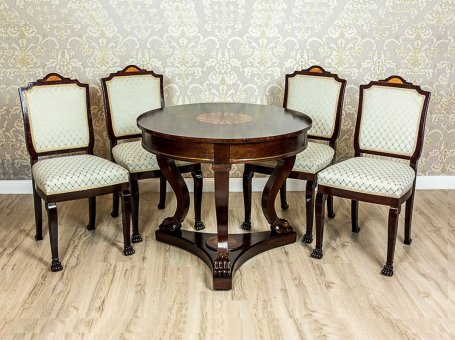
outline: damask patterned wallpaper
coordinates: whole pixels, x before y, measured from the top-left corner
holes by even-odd
[[[28,155],[25,146],[17,88],[50,72],[56,72],[89,83],[96,136],[95,150],[98,155],[108,157],[108,147],[99,79],[132,63],[165,74],[165,98],[167,105],[197,102],[222,101],[246,102],[282,105],[285,74],[317,63],[348,81],[345,100],[341,136],[337,151],[338,157],[348,157],[353,154],[352,140],[358,99],[358,85],[396,73],[432,92],[424,150],[418,172],[425,175],[455,175],[455,0],[386,0],[382,1],[334,0],[137,0],[0,0],[0,179],[27,179],[30,175]],[[232,175],[239,176],[241,169],[235,168]]]

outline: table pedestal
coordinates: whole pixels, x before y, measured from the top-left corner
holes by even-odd
[[[177,206],[174,216],[165,218],[156,232],[156,240],[170,244],[186,250],[194,254],[206,262],[213,274],[213,290],[228,290],[232,288],[232,279],[235,272],[245,261],[267,250],[296,242],[296,234],[286,220],[278,218],[275,209],[275,199],[279,190],[291,171],[295,161],[295,155],[278,161],[276,167],[267,182],[262,195],[262,209],[272,231],[241,234],[228,234],[229,171],[231,167],[229,163],[229,146],[221,145],[215,145],[215,161],[213,165],[215,176],[215,199],[217,223],[217,233],[205,233],[181,230],[181,225],[189,209],[189,193],[185,183],[173,160],[159,156],[157,156],[158,163],[163,174],[173,189],[177,200]]]

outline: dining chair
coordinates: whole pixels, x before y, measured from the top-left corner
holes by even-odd
[[[313,239],[313,232],[314,200],[316,192],[318,172],[335,162],[336,141],[338,137],[340,128],[343,101],[346,84],[346,80],[342,79],[318,66],[312,66],[307,69],[299,71],[286,75],[284,100],[283,107],[289,109],[305,113],[312,119],[312,126],[308,133],[310,140],[306,149],[297,155],[294,167],[288,178],[306,180],[306,231],[303,237],[302,242],[311,243]],[[271,162],[247,163],[244,168],[243,179],[243,188],[245,215],[245,219],[240,228],[247,230],[251,230],[251,202],[252,178],[255,172],[266,174],[271,174],[276,165],[276,161]],[[280,189],[281,208],[285,210],[289,207],[286,200],[286,181]],[[333,202],[331,196],[327,201],[329,217],[334,217]]]
[[[101,79],[105,107],[106,123],[111,146],[111,156],[114,161],[128,170],[132,202],[133,243],[141,242],[142,238],[139,232],[139,191],[138,180],[149,178],[160,178],[160,197],[158,208],[164,210],[166,195],[166,181],[159,168],[156,156],[143,148],[140,139],[141,131],[137,126],[136,121],[139,115],[147,111],[164,107],[163,76],[134,65],[128,65],[123,69],[106,77]],[[201,218],[201,209],[203,178],[200,163],[192,163],[180,161],[176,161],[177,168],[182,173],[191,173],[194,181],[195,219],[194,229],[201,230],[205,228]],[[118,196],[114,194],[112,217],[118,217]]]
[[[52,260],[51,270],[55,272],[63,269],[58,252],[58,220],[56,203],[75,199],[88,198],[89,204],[89,221],[87,229],[95,231],[96,209],[96,196],[116,192],[122,195],[122,215],[124,246],[124,255],[132,255],[134,250],[131,244],[130,231],[130,194],[128,182],[128,171],[115,163],[93,155],[94,137],[90,111],[89,86],[78,81],[63,77],[57,73],[52,73],[19,89],[19,93],[23,115],[26,145],[30,155],[36,232],[35,239],[42,240],[42,198],[47,211]],[[61,155],[56,157],[49,156]]]
[[[329,167],[318,174],[318,191],[316,199],[316,246],[310,257],[320,259],[323,255],[324,201],[327,195],[343,197],[351,200],[351,214],[352,232],[359,233],[358,218],[359,201],[379,204],[389,206],[388,225],[387,258],[386,263],[381,272],[382,276],[393,276],[393,263],[397,232],[398,220],[402,204],[406,201],[404,244],[411,245],[411,226],[417,167],[423,145],[425,121],[430,97],[430,93],[398,76],[392,76],[384,80],[373,81],[366,85],[361,85],[358,112],[354,138],[355,157]]]

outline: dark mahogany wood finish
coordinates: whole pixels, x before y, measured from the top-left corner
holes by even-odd
[[[410,165],[414,170],[417,178],[417,164],[422,152],[426,119],[430,96],[430,92],[424,91],[420,87],[405,81],[402,77],[396,76],[391,76],[386,79],[378,81],[373,81],[368,84],[360,86],[360,92],[358,112],[354,140],[355,157],[359,157],[365,154],[369,154],[408,160]],[[364,149],[360,148],[360,143],[359,139],[362,116],[364,90],[374,86],[384,86],[408,89],[412,89],[425,97],[420,117],[417,139],[413,154],[409,156]],[[337,196],[351,199],[351,210],[352,232],[358,233],[360,230],[358,223],[358,206],[360,201],[384,205],[389,206],[388,229],[387,258],[386,263],[380,273],[385,276],[393,276],[393,263],[397,232],[398,220],[402,204],[406,204],[404,243],[409,246],[412,242],[411,235],[411,227],[412,213],[416,182],[414,181],[412,188],[400,198],[394,198],[355,192],[319,185],[316,201],[316,246],[311,255],[311,257],[318,259],[322,258],[323,254],[322,248],[324,223],[323,202],[328,195]]]
[[[332,78],[341,84],[338,100],[333,133],[329,138],[312,135],[310,130],[307,138],[326,141],[336,151],[336,141],[339,135],[341,120],[343,101],[346,84],[346,80],[338,78],[338,75],[330,73],[319,66],[312,66],[307,69],[295,72],[286,75],[284,99],[283,107],[287,109],[287,104],[289,87],[288,83],[290,78],[300,75],[306,75]],[[298,179],[307,181],[305,194],[306,214],[306,231],[302,239],[303,243],[311,243],[313,239],[313,219],[315,199],[317,183],[317,174],[294,170],[289,173],[289,178]],[[255,172],[271,175],[275,168],[265,164],[245,164],[245,168],[243,176],[243,189],[245,213],[245,219],[240,228],[246,230],[250,230],[252,225],[251,222],[251,182]],[[286,198],[286,180],[280,190],[281,209],[285,210],[289,208]],[[328,216],[332,219],[335,215],[333,208],[333,199],[330,195],[327,202],[328,208]],[[332,164],[335,162],[335,155]],[[306,96],[303,92],[302,96]]]
[[[231,289],[233,275],[243,262],[256,255],[269,249],[291,243],[296,240],[296,234],[286,220],[278,218],[273,203],[278,192],[292,168],[297,153],[305,149],[307,142],[306,134],[311,125],[311,119],[294,111],[272,106],[234,103],[207,103],[184,105],[150,111],[138,117],[138,125],[142,130],[142,142],[145,149],[156,154],[162,172],[173,188],[177,198],[177,207],[174,216],[166,218],[156,232],[156,239],[176,246],[191,252],[205,261],[213,271],[213,289]],[[280,160],[268,181],[262,197],[262,208],[271,228],[270,232],[243,234],[228,234],[229,172],[231,164],[262,160],[260,159]],[[181,223],[187,214],[189,201],[187,187],[176,167],[173,159],[212,163],[215,176],[215,197],[217,221],[217,234],[205,234],[181,230]]]
[[[51,73],[35,82],[30,82],[27,86],[19,88],[19,93],[22,109],[26,144],[30,157],[31,166],[37,162],[41,156],[60,155],[70,153],[80,153],[93,154],[94,140],[94,136],[90,109],[89,88],[88,84],[81,83],[77,80],[63,77],[56,73]],[[85,89],[86,97],[87,119],[89,134],[89,142],[87,146],[82,148],[62,149],[54,151],[37,152],[34,147],[30,124],[30,114],[32,114],[27,106],[26,96],[26,92],[36,86],[57,86],[64,84],[75,84]],[[35,186],[35,181],[32,173],[32,180],[36,231],[35,240],[43,240],[42,227],[42,211],[41,198],[44,202],[48,214],[49,234],[52,259],[51,270],[55,272],[63,269],[58,253],[58,226],[57,207],[56,203],[75,199],[88,198],[89,206],[89,221],[87,227],[88,230],[95,230],[96,212],[96,196],[112,193],[120,195],[123,202],[126,198],[129,199],[130,192],[127,183],[80,191],[67,193],[48,195]],[[131,244],[130,231],[130,211],[129,204],[125,204],[122,208],[123,221],[124,245],[123,251],[125,255],[130,255],[134,254],[134,250]]]
[[[128,65],[122,70],[115,73],[111,73],[108,77],[101,79],[106,121],[108,133],[111,145],[111,150],[121,140],[135,139],[140,137],[141,133],[118,136],[115,135],[112,118],[108,92],[107,83],[115,77],[120,77],[136,75],[151,75],[160,80],[160,87],[161,109],[165,106],[163,86],[163,76],[134,65]],[[159,209],[165,209],[166,191],[166,179],[159,169],[154,171],[149,171],[130,173],[130,182],[132,202],[133,240],[134,243],[143,241],[139,229],[139,192],[138,181],[142,179],[160,177],[160,197],[158,205]],[[201,230],[205,228],[204,224],[201,219],[201,207],[203,184],[203,178],[201,168],[201,163],[178,166],[179,173],[191,173],[194,181],[195,219],[194,229]],[[118,217],[118,195],[113,194],[113,210],[111,216]],[[111,159],[114,160],[112,155],[111,151]]]

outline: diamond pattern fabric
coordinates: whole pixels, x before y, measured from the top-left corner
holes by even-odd
[[[312,126],[308,133],[310,135],[330,138],[334,132],[338,100],[341,89],[341,84],[332,78],[328,77],[305,75],[298,75],[288,78],[287,108],[301,112],[311,117],[312,121]]]
[[[294,165],[293,170],[310,173],[316,173],[330,164],[335,154],[334,150],[328,145],[314,142],[308,142],[307,148],[296,156],[296,160]],[[276,166],[276,161],[271,161],[269,162],[259,162],[254,164],[264,165],[274,167]]]
[[[115,162],[125,168],[132,173],[148,171],[159,170],[159,166],[155,155],[149,152],[143,148],[140,141],[135,141],[133,142],[125,142],[117,145],[113,147],[112,152]],[[181,161],[176,161],[176,165],[179,166],[187,165],[192,163],[185,162]]]
[[[393,161],[366,157],[355,157],[329,167],[318,173],[318,184],[330,187],[352,191],[395,198],[400,198],[412,187],[415,176],[415,172],[409,165]]]
[[[32,170],[33,175],[37,187],[47,195],[73,192],[102,187],[117,184],[129,182],[129,174],[127,170],[116,164],[105,159],[91,155],[76,155],[74,156],[58,157],[39,161],[33,165]]]
[[[364,90],[363,95],[362,112],[359,139],[360,149],[377,151],[410,156],[414,153],[417,138],[418,128],[425,96],[420,94],[415,89],[408,89],[392,87],[377,86],[373,86]]]
[[[53,85],[35,86],[25,92],[25,97],[30,123],[32,140],[34,147],[37,152],[42,152],[75,148],[87,147],[89,143],[89,136],[86,101],[86,89],[75,84],[61,84]]]
[[[148,74],[143,75],[117,76],[106,82],[107,93],[109,100],[113,129],[114,133],[116,137],[134,134],[140,134],[141,130],[137,126],[136,120],[138,116],[147,111],[153,110],[161,107],[160,79]]]

